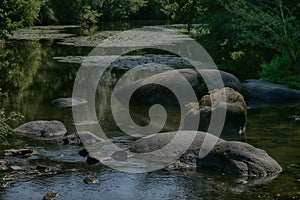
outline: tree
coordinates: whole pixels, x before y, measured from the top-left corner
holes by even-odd
[[[92,8],[93,7],[99,12],[97,13],[101,13],[101,18],[103,21],[120,20],[129,18],[138,13],[139,10],[146,5],[147,1],[148,0],[94,0],[92,4]]]
[[[298,11],[299,7],[290,1],[276,0],[271,1],[269,0],[231,0],[227,1],[223,1],[223,4],[227,10],[231,12],[235,17],[235,23],[242,31],[241,37],[244,43],[250,44],[253,46],[260,46],[275,50],[282,55],[288,55],[295,63],[299,59],[300,47],[300,35]]]
[[[4,0],[0,1],[0,38],[7,38],[9,34],[10,34],[16,29],[21,27],[33,25],[35,21],[38,17],[41,6],[44,2],[41,0]]]
[[[199,0],[168,0],[170,1],[163,0],[159,0],[163,7],[163,12],[167,15],[168,15],[176,22],[183,23],[188,25],[188,31],[189,33],[191,29],[191,25],[194,23],[199,23],[200,18],[205,10],[202,6],[202,2]]]

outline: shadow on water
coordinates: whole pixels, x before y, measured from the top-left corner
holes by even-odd
[[[37,141],[15,136],[11,139],[12,147],[23,147],[36,149],[39,154],[28,159],[10,159],[11,163],[17,165],[25,165],[33,168],[38,164],[42,164],[60,168],[59,173],[55,175],[18,179],[8,188],[0,190],[0,199],[40,199],[48,190],[56,190],[59,194],[59,199],[177,199],[299,199],[300,186],[300,121],[289,121],[288,116],[295,114],[300,114],[298,110],[287,108],[262,108],[248,111],[247,142],[268,152],[283,168],[283,173],[273,180],[262,184],[245,184],[232,181],[227,177],[220,175],[211,175],[200,172],[181,172],[169,170],[162,170],[145,174],[128,174],[116,171],[100,165],[88,166],[85,162],[77,153],[81,147],[71,146],[63,146],[62,141]],[[71,96],[75,77],[80,65],[78,64],[56,62],[52,57],[75,56],[86,56],[92,48],[57,45],[55,40],[30,41],[22,40],[14,41],[0,52],[1,59],[5,61],[5,66],[1,68],[0,81],[0,87],[9,91],[10,95],[0,103],[8,110],[15,110],[21,112],[25,117],[23,122],[41,119],[53,119],[62,121],[66,126],[69,134],[75,131],[72,116],[72,110],[68,108],[56,108],[50,103],[54,98]],[[110,100],[111,86],[107,85],[98,89],[98,97],[102,99],[96,107],[99,122],[110,137],[119,137],[122,141],[122,134],[116,125],[111,115]],[[100,180],[98,184],[86,185],[82,180],[87,177],[95,177]],[[110,78],[119,76],[120,71],[109,71]],[[238,136],[229,139],[239,140]],[[147,113],[147,107],[143,112]],[[108,78],[108,82],[113,80]]]

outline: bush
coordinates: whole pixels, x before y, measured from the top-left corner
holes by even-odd
[[[21,114],[13,111],[14,112],[5,112],[7,111],[3,108],[1,108],[0,111],[0,141],[6,141],[8,135],[12,133],[13,131],[10,125],[10,122],[19,122],[23,117]],[[8,95],[6,94],[8,93],[3,93],[0,87],[0,97],[2,98]]]
[[[275,83],[285,84],[291,87],[295,88],[300,89],[300,75],[296,74],[293,74],[293,71],[294,65],[291,58],[288,56],[285,55],[281,56],[277,56],[270,62],[272,63],[264,64],[262,66],[262,71],[260,75],[260,77],[264,80]]]
[[[292,76],[292,74],[291,70],[293,65],[291,59],[287,56],[280,56],[282,57],[277,56],[268,64],[262,64],[262,67],[261,78],[267,81],[274,82],[281,82],[286,78]]]
[[[35,21],[38,17],[41,6],[42,5],[42,1],[38,0],[8,0],[4,1],[0,1],[0,38],[7,38],[9,34],[13,33],[12,32],[18,28],[24,27],[25,26],[29,26],[33,25]]]

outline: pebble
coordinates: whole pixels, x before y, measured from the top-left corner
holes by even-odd
[[[55,200],[58,195],[58,192],[54,191],[51,191],[47,192],[44,196],[42,200]]]
[[[88,184],[92,184],[100,182],[99,181],[99,180],[95,178],[86,178],[82,181],[84,181],[84,183]]]

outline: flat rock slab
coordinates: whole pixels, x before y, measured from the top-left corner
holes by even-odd
[[[8,156],[15,157],[24,158],[31,157],[33,155],[37,154],[37,151],[36,151],[32,149],[8,149],[10,150],[5,150],[5,154],[3,155]]]
[[[20,135],[25,136],[30,138],[41,139],[55,139],[64,136],[67,132],[67,131],[63,123],[59,121],[33,121],[24,124],[14,129],[14,132]]]
[[[70,97],[68,98],[59,98],[51,101],[52,104],[58,107],[64,108],[65,107],[72,107],[81,105],[87,103],[88,101],[84,99],[77,97]]]
[[[243,93],[249,107],[251,108],[267,106],[281,106],[282,104],[286,105],[287,104],[300,103],[300,91],[298,90],[292,89],[284,85],[271,83],[262,80],[258,80],[250,79],[251,80],[247,80],[242,84],[243,88]]]

